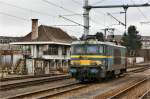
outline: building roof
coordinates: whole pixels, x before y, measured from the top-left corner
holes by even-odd
[[[122,35],[114,35],[114,39],[118,42],[121,42],[122,38]],[[110,36],[109,34],[107,37],[107,40],[111,40],[112,38],[111,34]]]
[[[19,41],[22,37],[12,37],[4,36],[0,36],[0,43],[5,44],[7,44],[11,42],[15,42]]]
[[[150,41],[150,36],[142,36],[142,40],[145,41]]]
[[[38,27],[38,38],[34,40],[31,39],[31,33],[33,32],[31,32],[21,39],[19,42],[23,42],[21,43],[22,45],[24,41],[25,42],[31,43],[30,42],[32,43],[33,42],[41,42],[39,43],[46,42],[54,42],[67,43],[71,43],[73,41],[72,37],[67,34],[66,32],[59,28],[49,26],[41,25]]]
[[[122,35],[114,35],[114,39],[118,42],[120,42],[122,39]],[[144,41],[150,41],[150,36],[141,36],[141,40]],[[111,39],[111,35],[108,35],[107,38],[109,41]]]

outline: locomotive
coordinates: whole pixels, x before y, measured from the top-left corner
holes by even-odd
[[[95,39],[86,39],[78,41],[73,42],[71,46],[71,65],[69,71],[72,76],[73,77],[82,82],[85,81],[89,81],[98,79],[105,78],[122,74],[125,72],[126,72],[126,47],[110,42],[105,41],[101,41],[97,39],[93,38]]]

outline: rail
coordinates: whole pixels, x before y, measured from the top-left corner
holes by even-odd
[[[61,80],[64,79],[68,79],[72,77],[69,75],[59,75],[61,76],[48,77],[44,78],[46,77],[42,78],[30,79],[18,81],[19,82],[7,82],[9,83],[5,82],[1,83],[0,89],[1,91],[4,90],[2,91],[7,90],[18,88],[22,88],[28,86],[38,85],[39,84],[48,82],[53,81]]]
[[[136,83],[131,86],[128,87],[121,91],[120,91],[114,95],[108,98],[111,99],[118,99],[118,97],[127,92],[133,88],[134,88],[145,82],[149,80],[149,78],[146,78]]]
[[[147,95],[150,93],[150,89],[142,95],[139,99],[145,99],[143,98],[149,97],[150,99],[150,96]]]
[[[48,88],[43,90],[42,88],[42,90],[38,90],[30,92],[28,92],[16,95],[17,96],[7,97],[5,98],[9,99],[20,99],[25,98],[29,99],[33,98],[38,99],[47,99],[47,97],[53,97],[59,94],[60,94],[71,91],[71,90],[75,90],[88,86],[86,85],[80,85],[79,82],[73,82],[75,83],[71,83],[62,85],[58,85],[57,87],[55,86],[52,88]]]
[[[19,80],[31,78],[35,78],[46,77],[53,76],[62,75],[64,74],[46,74],[42,75],[25,75],[14,77],[0,78],[0,82],[9,81],[15,80]]]

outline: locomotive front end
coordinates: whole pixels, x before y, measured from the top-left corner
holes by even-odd
[[[69,69],[70,74],[78,80],[82,81],[93,80],[98,79],[100,77],[100,73],[102,73],[102,71],[105,67],[105,62],[104,58],[105,58],[103,54],[104,54],[104,46],[99,44],[87,43],[87,42],[85,43],[80,43],[72,44],[71,57],[71,62],[70,71]]]

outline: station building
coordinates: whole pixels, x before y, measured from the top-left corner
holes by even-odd
[[[20,40],[21,41],[10,43],[13,45],[21,45],[22,47],[23,55],[24,57],[20,63],[18,63],[18,65],[21,64],[21,65],[16,67],[16,69],[21,69],[28,74],[34,75],[43,74],[47,74],[52,73],[57,71],[61,71],[63,72],[67,70],[70,62],[70,47],[71,43],[73,40],[73,38],[66,33],[66,32],[59,28],[48,26],[42,25],[38,26],[38,19],[32,19],[32,31]]]
[[[4,36],[0,36],[0,69],[6,70],[4,69],[8,68],[6,69],[12,69],[10,68],[16,64],[18,59],[21,58],[22,58],[22,51],[21,46],[14,45],[10,45],[9,43],[14,42],[20,41],[18,40],[22,38],[20,37],[12,37]]]

